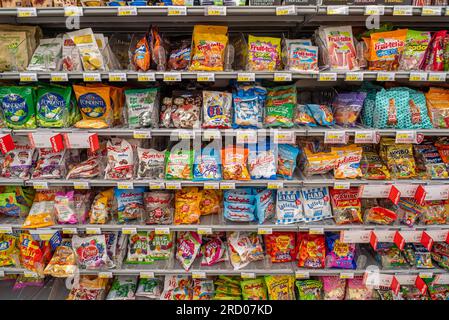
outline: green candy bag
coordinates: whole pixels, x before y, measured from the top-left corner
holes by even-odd
[[[7,127],[13,129],[25,129],[36,128],[35,105],[34,88],[27,86],[7,86],[5,87],[0,87],[0,100],[4,121]]]
[[[241,281],[241,285],[243,300],[268,300],[267,288],[266,287],[263,278],[258,278],[254,279]]]
[[[322,289],[323,285],[321,281],[315,280],[304,280],[302,281],[296,281],[296,285],[298,289],[299,295],[299,300],[322,300]]]
[[[37,124],[39,127],[52,128],[61,128],[70,126],[70,109],[71,95],[72,91],[71,87],[53,86],[41,86],[37,89],[36,106],[36,112]]]

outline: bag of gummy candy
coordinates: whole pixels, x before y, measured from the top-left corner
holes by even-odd
[[[248,153],[248,149],[240,147],[233,145],[235,146],[229,146],[223,149],[222,148],[222,153],[223,177],[224,180],[250,180],[250,175],[247,166]]]
[[[313,117],[317,124],[321,126],[331,126],[335,124],[335,120],[333,115],[329,108],[325,105],[311,104],[307,104],[306,106],[309,111],[309,112]]]
[[[192,171],[194,156],[193,150],[180,150],[172,150],[166,152],[166,168],[165,173],[166,179],[173,180],[173,179],[188,180],[192,180],[193,176]]]
[[[299,281],[300,280],[296,281],[296,285],[298,289],[299,296],[299,300],[322,300],[322,289],[323,285],[321,281],[317,280],[303,280]]]
[[[115,188],[115,197],[117,201],[117,205],[118,223],[125,223],[129,222],[133,220],[141,220],[143,216],[144,212],[144,208],[143,195],[146,188],[140,187],[133,189],[129,190],[119,189]]]
[[[293,174],[296,168],[297,160],[299,153],[299,149],[294,146],[286,144],[279,144],[277,148],[277,176],[278,178],[291,180],[293,178]]]
[[[270,300],[295,300],[295,293],[294,286],[295,278],[290,275],[270,275],[264,277],[266,286],[268,291],[268,295]]]
[[[203,243],[201,249],[202,258],[201,263],[202,266],[211,266],[221,262],[228,261],[229,259],[227,251],[227,246],[220,236],[215,234],[210,237],[203,238]]]
[[[240,286],[241,285],[243,300],[268,300],[267,291],[263,278],[257,278],[255,279],[245,280],[241,282]]]
[[[192,231],[178,232],[178,236],[176,241],[177,245],[176,250],[176,258],[181,264],[184,269],[188,271],[192,265],[194,261],[199,255],[202,241],[202,237],[197,233]]]
[[[337,234],[331,234],[326,236],[327,250],[326,263],[326,267],[330,268],[349,269],[356,269],[356,249],[355,244],[351,243],[344,243],[339,240],[340,236]]]
[[[295,260],[296,242],[296,234],[293,232],[273,232],[272,234],[266,235],[264,239],[265,241],[266,251],[267,255],[271,256],[271,262],[274,263],[291,262]]]
[[[349,93],[341,93],[336,96],[332,104],[333,111],[336,124],[346,127],[352,127],[356,125],[356,122],[362,109],[363,105],[365,99],[367,94],[364,92],[351,92]]]
[[[281,38],[263,37],[257,37],[249,34],[248,41],[248,62],[247,67],[249,71],[273,71],[277,70],[281,63]]]
[[[233,128],[263,128],[263,110],[267,92],[265,88],[258,86],[248,86],[250,85],[242,86],[243,85],[237,87],[235,92],[233,92],[233,103],[234,107],[233,124]]]
[[[266,112],[265,113],[264,124],[268,127],[284,127],[288,128],[294,126],[293,119],[294,111],[296,107],[297,99],[296,85],[295,85],[277,87],[273,88],[268,88],[267,99],[266,98],[265,108]]]
[[[86,269],[90,270],[95,269],[100,269],[105,267],[111,262],[107,254],[107,249],[106,244],[105,235],[97,235],[93,236],[81,237],[74,235],[72,238],[72,247],[75,252],[77,259],[78,264],[82,269]]]
[[[271,220],[275,215],[276,206],[275,203],[275,190],[271,189],[267,189],[255,195],[256,207],[256,212],[259,224],[263,224],[266,220],[267,221]]]
[[[278,159],[276,145],[271,144],[268,142],[262,142],[257,144],[249,144],[249,149],[248,162],[249,170],[251,175],[251,179],[269,179],[273,180],[276,179],[276,163]]]
[[[320,278],[322,283],[323,283],[323,293],[324,291],[323,299],[326,300],[344,300],[346,287],[346,279],[342,279],[338,276],[324,276]]]
[[[280,189],[277,191],[276,212],[276,224],[288,224],[300,222],[303,220],[303,208],[301,200],[301,191],[293,189]]]
[[[203,128],[230,128],[232,120],[231,114],[232,110],[232,95],[231,93],[215,91],[203,91]]]
[[[325,239],[324,235],[314,235],[306,233],[297,233],[298,255],[298,267],[308,268],[312,268],[316,269],[325,267]]]
[[[193,180],[197,181],[214,180],[221,180],[222,178],[221,165],[220,152],[217,148],[213,148],[206,147],[201,150],[201,153],[195,153],[195,159],[193,165]]]
[[[304,210],[304,222],[310,222],[317,221],[333,217],[332,216],[332,212],[330,202],[329,192],[327,187],[319,187],[317,188],[303,188],[301,193],[302,197],[302,201]]]

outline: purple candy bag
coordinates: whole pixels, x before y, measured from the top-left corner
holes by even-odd
[[[334,117],[336,124],[347,127],[351,127],[355,126],[357,120],[362,109],[367,93],[363,92],[352,92],[348,93],[341,93],[336,96],[332,104],[333,108]]]

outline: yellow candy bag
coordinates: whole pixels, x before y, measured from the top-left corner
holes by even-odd
[[[201,194],[200,190],[196,187],[188,187],[181,190],[176,191],[175,198],[175,211],[174,224],[194,224],[199,223],[199,219],[201,214],[200,205],[201,198]]]
[[[348,146],[336,147],[332,147],[330,151],[337,153],[338,158],[334,172],[334,177],[337,179],[353,179],[358,178],[362,176],[361,164],[360,163],[362,159],[362,148],[355,145],[350,145]]]
[[[399,179],[410,179],[416,176],[416,165],[415,160],[413,154],[413,148],[411,144],[396,144],[394,145],[388,145],[386,152],[387,162],[387,166],[391,173],[392,178]]]
[[[407,29],[399,29],[399,30],[383,32],[378,32],[371,34],[370,38],[364,38],[365,42],[368,42],[369,52],[369,56],[368,60],[369,64],[369,70],[393,71],[398,69],[400,57],[405,47],[407,33]]]
[[[97,42],[91,28],[79,30],[67,34],[75,44],[79,52],[81,59],[84,71],[104,71],[105,69],[103,57]]]
[[[277,70],[280,66],[281,62],[281,38],[263,37],[258,37],[249,35],[248,42],[248,61],[247,66],[249,71],[273,71]]]
[[[41,201],[39,202],[34,202],[31,207],[30,211],[24,222],[22,226],[24,228],[40,228],[47,227],[55,225],[55,218],[54,220],[55,212],[55,208],[54,201]]]
[[[304,148],[304,152],[306,157],[306,161],[304,167],[304,174],[307,176],[318,174],[324,174],[334,169],[336,165],[338,160],[338,156],[336,152],[324,152],[314,153],[307,148]]]
[[[201,190],[202,194],[200,205],[201,215],[207,215],[212,214],[219,213],[220,209],[220,205],[222,201],[222,194],[221,190],[215,190],[203,189],[202,192]]]
[[[17,244],[17,239],[15,236],[7,234],[0,234],[0,267],[15,266],[19,265]]]
[[[224,54],[228,41],[227,32],[228,28],[225,26],[218,26],[196,25],[195,24],[193,34],[193,53],[190,68],[191,71],[224,71]]]
[[[73,87],[76,95],[78,106],[81,112],[83,119],[75,124],[75,127],[80,128],[92,128],[96,129],[107,128],[111,126],[113,122],[113,111],[111,105],[111,89],[108,87],[89,87],[74,85]]]
[[[105,224],[109,218],[112,205],[112,202],[114,198],[114,189],[111,188],[101,192],[96,196],[92,204],[91,209],[89,213],[89,219],[91,224]]]
[[[108,85],[101,83],[89,83],[85,85],[88,87],[106,87],[110,88],[111,106],[112,106],[113,114],[113,119],[114,125],[121,125],[123,121],[123,109],[125,102],[124,88]]]
[[[271,300],[295,300],[295,293],[294,286],[295,280],[294,276],[288,275],[270,275],[265,277],[265,281],[268,292],[269,298]]]
[[[50,275],[54,277],[68,277],[73,275],[77,269],[76,260],[75,254],[72,248],[68,245],[61,245],[57,247],[51,259],[45,269],[44,272],[45,275]]]

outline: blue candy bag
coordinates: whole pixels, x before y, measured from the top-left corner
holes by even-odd
[[[263,110],[267,92],[264,88],[256,86],[238,86],[236,92],[233,93],[234,116],[233,117],[233,128],[263,128]]]
[[[140,187],[129,190],[127,189],[121,189],[115,188],[114,192],[117,202],[117,206],[118,222],[121,223],[129,222],[129,221],[141,219],[144,213],[144,207],[143,194],[145,191],[145,187]]]
[[[232,203],[249,204],[253,205],[255,201],[255,196],[252,194],[247,194],[236,192],[235,191],[237,190],[226,190],[224,194],[224,202]]]
[[[193,169],[193,181],[218,180],[222,179],[221,165],[220,152],[215,148],[203,148],[200,153],[195,154]]]
[[[276,179],[277,148],[276,145],[272,145],[268,142],[264,142],[256,144],[249,144],[248,149],[249,149],[248,164],[250,174],[252,179],[269,179],[273,180]]]
[[[270,220],[275,216],[276,207],[275,204],[275,191],[272,189],[267,189],[259,193],[255,196],[256,204],[256,211],[257,217],[259,224],[263,224],[265,221]]]
[[[277,152],[277,177],[284,179],[292,180],[294,171],[295,171],[297,163],[297,158],[300,152],[299,148],[286,144],[279,144]]]
[[[224,215],[225,219],[232,221],[244,222],[248,222],[255,221],[256,219],[254,214],[255,208],[255,206],[250,204],[240,203],[231,203],[225,202],[224,205]]]
[[[335,124],[335,121],[332,113],[330,109],[326,105],[310,104],[305,105],[308,109],[310,113],[317,123],[322,126],[330,126]]]

